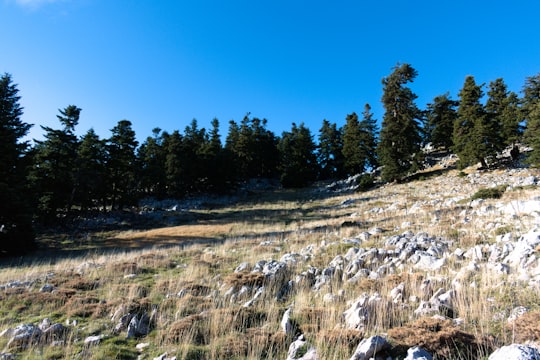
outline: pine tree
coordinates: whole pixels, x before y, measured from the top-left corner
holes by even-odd
[[[368,169],[376,167],[377,163],[376,151],[377,143],[377,128],[376,121],[373,117],[370,105],[366,104],[364,108],[363,117],[359,122],[358,115],[354,112],[346,117],[346,123],[343,128],[343,148],[344,166],[346,174],[351,175],[362,173]]]
[[[346,116],[346,122],[343,128],[343,147],[342,152],[344,160],[344,170],[347,175],[353,175],[361,173],[364,171],[366,156],[361,149],[361,131],[357,113],[353,113]]]
[[[325,118],[319,131],[319,135],[318,139],[319,141],[317,149],[318,161],[321,169],[320,172],[320,178],[324,180],[329,179],[338,178],[344,175],[343,163],[344,163],[342,151],[343,150],[342,135],[341,130],[337,128],[336,123],[331,123],[327,120]]]
[[[275,135],[270,131],[266,129],[267,119],[249,118],[249,112],[243,119],[238,127],[234,121],[230,122],[229,134],[227,138],[226,145],[227,152],[232,153],[236,166],[238,178],[243,181],[250,178],[273,177],[276,173],[279,160],[279,154],[277,148],[277,141]]]
[[[463,87],[459,94],[460,98],[460,104],[458,110],[458,117],[454,125],[453,139],[454,141],[454,150],[459,157],[459,163],[460,167],[465,167],[480,161],[482,168],[487,168],[489,159],[495,156],[497,153],[498,130],[495,123],[491,121],[481,101],[484,94],[482,90],[483,85],[477,85],[473,76],[467,76]]]
[[[128,120],[120,120],[117,124],[111,131],[112,135],[108,140],[107,144],[109,156],[107,167],[109,171],[109,188],[112,208],[121,210],[124,206],[137,204],[137,181],[136,174],[137,164],[136,149],[138,145],[134,131],[132,128],[132,123]]]
[[[313,140],[313,137],[309,129],[302,123],[298,126],[293,122],[291,132],[283,132],[282,136],[278,144],[278,148],[280,153],[281,163],[280,167],[281,171],[281,182],[284,187],[303,187],[315,180],[318,172],[318,165],[315,153],[316,146]]]
[[[153,134],[144,141],[138,149],[137,155],[140,166],[139,175],[141,192],[148,196],[154,196],[160,198],[165,196],[166,181],[165,168],[165,162],[166,154],[163,145],[163,135],[160,128],[154,128],[152,131]]]
[[[449,151],[453,146],[452,138],[454,123],[457,117],[456,109],[460,102],[451,99],[448,93],[435,97],[432,103],[428,103],[426,111],[427,129],[427,142],[431,143],[434,148],[442,148]]]
[[[19,103],[20,99],[17,87],[12,81],[11,75],[5,73],[0,79],[0,230],[0,255],[12,255],[22,253],[32,249],[35,245],[32,227],[32,215],[30,210],[26,177],[26,167],[24,162],[29,146],[27,141],[20,141],[26,136],[32,125],[25,123],[21,120],[23,110]]]
[[[187,187],[184,182],[184,177],[183,177],[185,170],[183,167],[185,163],[183,159],[182,151],[183,147],[183,138],[179,131],[175,130],[170,136],[165,137],[164,142],[164,148],[166,153],[165,166],[167,196],[174,197],[181,197],[185,195],[187,191]]]
[[[519,108],[519,101],[517,95],[513,92],[508,91],[507,87],[502,78],[499,78],[489,83],[488,97],[485,108],[487,115],[491,134],[490,139],[493,143],[493,147],[495,151],[500,151],[509,145],[513,145],[518,141],[521,136],[522,131],[520,126],[521,118],[521,112]]]
[[[202,150],[202,156],[206,173],[206,191],[219,192],[225,192],[229,186],[232,179],[230,175],[229,166],[226,161],[225,153],[221,141],[221,137],[219,133],[219,120],[215,117],[211,123],[212,128],[209,135],[209,141],[204,146]]]
[[[530,105],[528,109],[527,121],[527,125],[524,134],[523,138],[526,145],[533,149],[528,153],[527,158],[527,162],[532,165],[536,167],[540,167],[540,101]]]
[[[59,111],[58,119],[63,126],[63,129],[53,129],[49,127],[41,126],[45,132],[43,141],[36,141],[34,166],[31,176],[38,198],[38,208],[40,215],[44,221],[53,221],[59,213],[69,212],[73,204],[77,190],[77,169],[79,164],[77,159],[79,140],[75,134],[75,129],[79,120],[81,109],[74,105],[70,105]]]
[[[524,143],[533,149],[529,152],[527,156],[527,161],[538,168],[540,165],[540,74],[526,78],[523,90],[523,115],[526,122],[526,127],[523,135]]]
[[[81,139],[77,156],[78,162],[76,178],[77,182],[77,190],[75,200],[81,207],[82,210],[97,208],[101,205],[104,209],[106,205],[107,185],[107,149],[104,141],[102,141],[92,128]]]
[[[240,126],[233,120],[229,120],[229,127],[225,143],[224,150],[224,163],[227,164],[228,169],[227,173],[229,179],[233,181],[240,178],[240,170],[239,172],[240,165],[240,161],[237,155],[237,151],[239,142],[240,134]]]
[[[371,111],[371,107],[369,104],[365,104],[363,113],[362,114],[362,120],[360,121],[361,139],[361,151],[365,156],[365,162],[364,171],[370,168],[372,169],[378,166],[377,149],[378,128],[377,124],[377,120],[373,117],[373,113]]]
[[[385,109],[377,152],[380,163],[383,167],[381,175],[384,180],[389,181],[400,180],[417,167],[421,141],[420,130],[418,120],[421,114],[414,101],[417,97],[405,84],[414,81],[418,72],[408,64],[403,64],[395,67],[393,73],[383,80],[383,93],[382,102]]]

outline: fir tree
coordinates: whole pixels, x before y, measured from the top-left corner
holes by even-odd
[[[77,191],[77,176],[79,163],[77,159],[78,153],[79,140],[75,134],[75,129],[79,120],[81,109],[74,105],[70,105],[64,109],[59,111],[58,119],[63,126],[62,130],[43,126],[45,140],[36,142],[34,167],[31,174],[32,181],[38,197],[38,208],[41,218],[46,221],[53,221],[59,213],[71,211]]]
[[[377,128],[376,121],[373,117],[370,105],[366,104],[364,109],[362,121],[358,121],[358,115],[354,112],[346,117],[346,123],[343,128],[343,152],[345,172],[349,175],[359,174],[370,168],[376,167],[377,163],[376,150],[377,144],[376,140],[377,136]]]
[[[281,171],[281,182],[284,187],[303,187],[315,180],[318,172],[318,165],[315,153],[316,146],[313,140],[310,130],[302,123],[298,126],[293,122],[291,132],[283,132],[282,136],[278,144],[278,148],[280,153],[281,163],[280,167]]]
[[[320,174],[320,179],[327,179],[338,178],[344,175],[343,162],[343,152],[342,134],[340,129],[338,129],[336,123],[331,123],[325,119],[319,131],[319,135],[318,139],[319,141],[317,149],[318,161],[321,169]]]
[[[485,108],[488,118],[488,124],[491,133],[490,140],[493,141],[493,146],[495,151],[500,151],[509,145],[513,145],[518,141],[521,136],[522,130],[520,125],[521,119],[521,112],[519,106],[519,101],[517,95],[513,92],[508,91],[507,87],[502,78],[500,78],[489,83],[489,89],[487,93],[488,97]]]
[[[456,109],[460,102],[451,99],[448,93],[434,97],[433,102],[427,105],[426,115],[427,125],[425,130],[427,133],[427,142],[429,142],[436,148],[442,148],[449,151],[453,146],[452,138],[454,123],[457,117]]]
[[[108,155],[105,141],[101,140],[94,130],[90,129],[83,137],[78,148],[78,152],[77,156],[78,162],[76,177],[77,183],[77,190],[75,200],[81,207],[82,211],[101,206],[105,208],[106,204],[107,190],[107,163]]]
[[[454,150],[459,157],[459,163],[460,167],[465,167],[480,161],[482,168],[487,168],[489,159],[495,156],[497,153],[498,130],[495,123],[490,118],[481,102],[481,100],[484,94],[482,90],[483,85],[477,85],[473,76],[467,76],[464,85],[459,94],[460,98],[460,104],[458,110],[458,117],[454,125],[453,139],[454,143]]]
[[[132,123],[128,120],[120,120],[117,124],[111,131],[112,134],[107,143],[109,156],[107,167],[109,172],[109,186],[111,198],[111,204],[113,209],[123,209],[124,206],[137,204],[137,181],[136,174],[137,164],[136,149],[138,145],[134,131],[132,128]]]
[[[525,144],[531,147],[532,149],[527,156],[527,161],[531,164],[537,167],[540,166],[540,74],[526,78],[523,90],[523,113],[526,123],[526,127],[523,136]]]
[[[163,145],[163,135],[160,128],[154,128],[152,131],[153,134],[144,141],[138,149],[137,155],[140,166],[139,174],[140,182],[140,187],[143,194],[160,198],[165,196],[166,181],[165,168],[165,160],[166,154]]]
[[[418,72],[408,64],[403,64],[395,67],[393,73],[383,80],[383,93],[382,102],[385,109],[377,152],[380,163],[383,167],[381,175],[384,180],[389,181],[400,180],[417,167],[421,141],[420,130],[418,120],[421,114],[414,101],[417,97],[406,84],[415,80]]]
[[[24,161],[29,147],[28,142],[23,140],[32,126],[21,120],[23,110],[19,103],[20,99],[17,87],[12,81],[11,75],[5,73],[0,79],[0,229],[0,255],[13,255],[31,250],[34,246],[34,236],[32,228],[32,215],[30,210],[26,177],[27,173]]]

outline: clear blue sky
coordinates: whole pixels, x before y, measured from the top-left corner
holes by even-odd
[[[425,0],[342,0],[328,1],[280,0],[162,1],[142,0],[0,0],[0,73],[9,72],[19,89],[25,113],[23,120],[34,125],[30,137],[41,138],[43,133],[39,125],[61,128],[56,118],[58,110],[72,104],[83,109],[77,131],[81,135],[93,127],[102,138],[110,136],[110,130],[119,120],[130,119],[140,141],[145,139],[155,126],[170,132],[184,129],[195,117],[201,127],[209,128],[211,119],[217,117],[222,125],[221,135],[225,138],[229,119],[240,121],[247,112],[257,117],[268,119],[268,127],[278,135],[291,128],[291,122],[304,122],[316,136],[323,119],[342,125],[347,114],[355,111],[361,114],[365,103],[370,103],[377,119],[382,120],[383,112],[380,102],[382,91],[381,79],[389,74],[398,62],[411,64],[420,74],[410,88],[418,95],[417,105],[422,108],[436,96],[448,91],[455,100],[467,74],[473,75],[479,84],[503,77],[510,89],[519,93],[526,77],[540,73],[540,0],[467,0],[447,1]]]

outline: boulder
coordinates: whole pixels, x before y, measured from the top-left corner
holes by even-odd
[[[292,342],[289,348],[286,360],[317,360],[318,358],[317,354],[316,349],[309,344],[305,339],[303,335],[300,335],[296,340]]]
[[[384,337],[378,336],[374,336],[369,338],[365,339],[360,342],[350,360],[368,360],[374,357],[378,353],[390,347],[390,345]]]
[[[416,347],[410,348],[409,348],[407,352],[407,357],[403,360],[432,360],[433,358],[431,354],[425,350],[417,346]]]
[[[512,344],[510,345],[501,347],[489,356],[488,360],[540,360],[540,352],[535,348],[531,346],[518,344]]]
[[[16,327],[9,335],[12,336],[8,342],[7,347],[9,349],[23,349],[30,345],[37,343],[39,341],[42,334],[42,330],[38,327],[32,324],[24,324]]]

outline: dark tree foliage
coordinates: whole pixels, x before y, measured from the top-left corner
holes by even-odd
[[[328,179],[341,178],[344,174],[344,167],[342,133],[335,123],[331,123],[325,119],[319,131],[318,144],[317,151],[318,161],[320,168],[320,179],[324,180]]]
[[[251,178],[258,178],[273,177],[276,175],[279,162],[279,154],[277,148],[277,140],[274,134],[270,131],[266,129],[267,119],[250,118],[248,113],[243,119],[239,126],[233,121],[230,122],[229,132],[226,142],[226,148],[227,152],[232,158],[232,163],[235,167],[237,172],[237,178],[242,181]]]
[[[489,117],[484,106],[481,101],[484,94],[482,90],[483,85],[477,85],[473,76],[467,76],[463,87],[459,94],[460,98],[460,104],[458,110],[458,117],[454,125],[453,140],[454,138],[454,150],[459,157],[459,164],[461,168],[479,162],[483,168],[487,168],[488,164],[488,160],[496,155],[498,150],[497,141],[499,141],[496,123]]]
[[[527,160],[531,165],[538,167],[540,166],[540,74],[526,78],[523,90],[523,113],[526,123],[525,131],[523,136],[525,143],[533,149],[528,153]]]
[[[78,149],[76,175],[77,186],[76,187],[75,202],[80,205],[82,211],[101,207],[105,210],[107,203],[107,165],[108,155],[105,141],[100,139],[92,128],[83,136]]]
[[[184,183],[183,174],[185,170],[183,167],[184,163],[182,156],[183,138],[179,131],[175,130],[170,136],[166,136],[164,140],[164,148],[166,153],[165,164],[166,186],[166,195],[172,197],[181,197],[185,195],[187,187]]]
[[[79,120],[81,109],[74,105],[70,105],[64,109],[59,111],[58,119],[63,126],[62,130],[41,126],[45,133],[43,141],[36,141],[34,165],[31,174],[34,189],[37,197],[39,217],[46,222],[55,221],[59,215],[67,213],[71,210],[77,191],[77,170],[79,163],[77,158],[78,154],[79,141],[74,132]]]
[[[138,199],[137,192],[137,164],[136,149],[138,145],[135,132],[132,128],[132,123],[128,120],[120,120],[117,124],[111,131],[112,134],[107,143],[108,152],[109,153],[107,167],[109,175],[108,180],[111,205],[112,209],[122,209],[126,206],[136,204]]]
[[[426,143],[431,143],[436,148],[442,148],[449,151],[453,146],[452,135],[453,133],[454,123],[457,117],[457,113],[456,109],[460,102],[451,99],[448,93],[434,97],[433,103],[429,103],[425,112],[426,120],[426,126],[424,130],[427,136]]]
[[[237,151],[239,142],[240,134],[240,126],[233,120],[229,120],[229,126],[224,148],[224,155],[226,164],[228,164],[229,168],[228,175],[233,181],[240,178],[239,164],[239,160],[237,156]]]
[[[364,155],[365,153],[365,165],[364,170],[370,168],[372,169],[378,166],[377,149],[377,143],[379,128],[378,130],[377,120],[373,117],[373,113],[371,111],[371,107],[369,104],[365,104],[363,113],[362,114],[362,120],[360,121],[361,139],[361,150]]]
[[[26,179],[26,167],[25,158],[29,146],[27,142],[21,140],[28,132],[32,126],[21,121],[23,110],[19,103],[20,99],[17,87],[12,81],[11,75],[5,74],[0,77],[0,256],[20,254],[30,250],[34,247],[34,236],[33,232]]]
[[[418,73],[409,63],[395,66],[393,73],[383,80],[383,94],[382,101],[385,111],[377,151],[380,163],[383,167],[381,175],[384,181],[392,181],[399,180],[417,168],[421,141],[420,130],[418,120],[421,114],[415,103],[416,95],[405,85],[415,79]]]
[[[203,153],[207,143],[209,142],[205,128],[199,128],[197,120],[193,119],[189,126],[185,128],[184,133],[181,152],[182,156],[184,173],[183,175],[187,193],[197,193],[205,190],[206,184],[206,169],[203,157]]]
[[[160,128],[154,128],[152,131],[153,134],[146,139],[139,147],[137,153],[138,162],[141,166],[139,172],[139,185],[141,194],[145,196],[154,196],[158,198],[163,198],[166,194],[166,175],[165,168],[166,154],[163,143],[164,143],[163,136]]]
[[[346,123],[343,128],[343,152],[345,173],[348,175],[361,174],[369,168],[374,168],[377,164],[376,150],[377,144],[377,125],[372,113],[370,105],[366,104],[364,110],[362,120],[359,122],[358,115],[354,112],[346,117]]]
[[[209,140],[204,145],[201,153],[205,171],[204,178],[204,182],[206,186],[204,190],[208,192],[215,192],[222,193],[227,191],[232,185],[233,176],[230,170],[230,166],[221,142],[221,138],[219,132],[219,122],[217,118],[214,118],[211,123],[212,127],[209,136]]]
[[[527,162],[532,165],[536,167],[540,167],[540,102],[537,102],[528,109],[527,122],[527,126],[525,130],[524,137],[524,143],[533,149],[529,152],[527,156]]]
[[[298,126],[293,122],[291,132],[283,132],[282,136],[278,144],[281,161],[280,167],[281,173],[281,182],[284,187],[304,187],[316,179],[318,172],[318,165],[315,153],[316,146],[313,140],[313,137],[309,129],[302,123]]]
[[[489,89],[487,93],[488,97],[485,107],[488,119],[487,123],[490,128],[491,135],[490,139],[493,143],[493,147],[496,151],[500,151],[510,145],[514,145],[521,137],[522,133],[522,129],[520,125],[521,119],[521,111],[519,105],[519,100],[516,93],[508,91],[507,87],[502,78],[499,78],[489,83]]]

